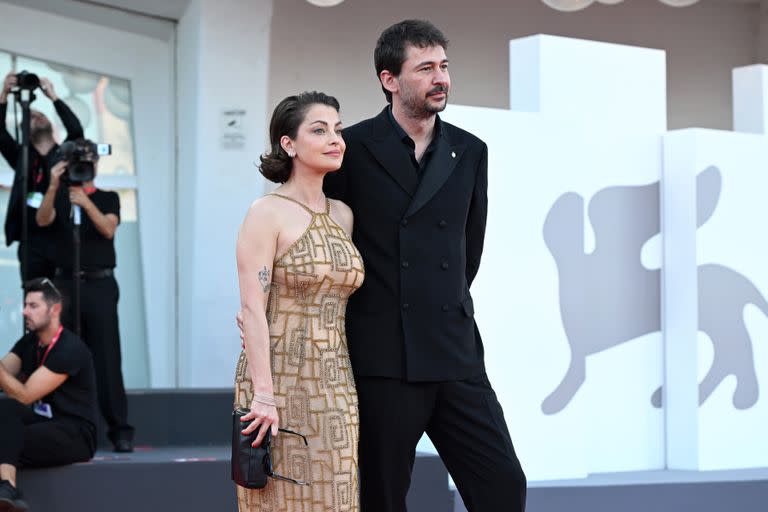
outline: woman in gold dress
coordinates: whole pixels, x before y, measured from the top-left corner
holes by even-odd
[[[341,135],[338,101],[322,93],[312,92],[289,97],[277,104],[270,123],[271,151],[261,157],[261,173],[268,179],[282,184],[273,192],[255,201],[249,209],[238,234],[237,255],[244,348],[237,365],[235,384],[235,406],[251,410],[244,418],[245,434],[260,428],[254,444],[258,446],[267,427],[273,432],[273,471],[288,478],[308,482],[307,486],[270,478],[264,490],[237,488],[240,512],[267,511],[274,512],[309,511],[355,512],[359,510],[357,463],[358,427],[357,397],[349,360],[345,332],[345,310],[348,297],[362,284],[364,273],[362,259],[351,239],[353,212],[342,202],[326,198],[322,192],[323,177],[341,166],[345,145]],[[304,435],[308,445],[298,436],[277,434],[278,426]]]

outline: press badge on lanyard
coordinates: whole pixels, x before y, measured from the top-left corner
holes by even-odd
[[[50,404],[40,401],[36,401],[33,406],[33,412],[38,415],[50,419],[53,417],[52,409]]]
[[[27,196],[27,205],[34,209],[38,209],[41,205],[44,197],[42,193],[38,192],[29,192]]]
[[[38,346],[37,356],[38,360],[38,368],[42,366],[56,343],[58,341],[64,326],[60,326],[54,337],[52,339],[42,357],[40,355],[40,347]],[[53,417],[52,407],[47,403],[46,403],[39,400],[33,404],[33,412],[38,415],[50,419]]]

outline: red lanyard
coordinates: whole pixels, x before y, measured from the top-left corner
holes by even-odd
[[[34,182],[37,186],[38,185],[42,182],[43,176],[43,171],[40,166],[39,158],[35,158],[32,168],[35,169],[34,175]]]
[[[40,360],[40,346],[38,346],[38,353],[37,351],[38,356],[39,366],[43,366],[44,362],[54,346],[58,341],[63,330],[63,326],[60,326],[55,335],[52,339],[47,348],[44,354]]]

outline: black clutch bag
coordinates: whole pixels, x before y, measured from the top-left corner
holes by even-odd
[[[232,479],[237,485],[251,489],[261,489],[265,487],[269,477],[280,479],[300,485],[310,485],[306,482],[297,480],[274,473],[272,464],[271,447],[271,429],[267,431],[259,447],[254,448],[252,444],[258,434],[259,428],[247,436],[241,432],[246,428],[248,422],[241,422],[241,418],[249,413],[248,409],[238,408],[233,411],[232,418],[232,444],[231,467]],[[302,438],[305,445],[307,445],[307,439],[302,435],[286,429],[279,429],[279,431],[288,434],[296,435]]]

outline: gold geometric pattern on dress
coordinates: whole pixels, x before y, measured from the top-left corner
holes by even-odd
[[[321,327],[325,329],[331,329],[336,326],[339,313],[339,309],[342,301],[341,297],[337,295],[327,295],[322,298],[320,309]]]
[[[338,450],[346,448],[349,446],[348,434],[345,422],[344,411],[326,411],[324,415],[324,433],[323,438],[327,444],[324,448],[331,450]]]
[[[313,246],[309,240],[304,237],[299,237],[296,241],[291,248],[291,252],[294,258],[298,258],[307,257],[311,258],[313,254],[311,253]]]
[[[309,408],[310,408],[309,398],[307,389],[300,387],[292,387],[288,389],[287,398],[286,417],[287,423],[290,427],[299,428],[306,426],[308,423]]]
[[[306,346],[307,342],[306,335],[306,329],[302,328],[291,331],[290,336],[290,341],[288,351],[288,364],[300,368],[304,365],[306,354]]]
[[[311,479],[310,469],[309,450],[303,446],[294,446],[289,448],[288,455],[289,464],[293,475],[296,475],[296,479],[304,481]]]
[[[363,282],[364,270],[361,256],[346,233],[330,216],[330,203],[326,202],[326,212],[314,212],[301,205],[312,217],[305,231],[274,263],[266,314],[270,337],[270,360],[274,390],[281,427],[297,431],[307,437],[308,447],[297,436],[281,433],[273,441],[274,472],[299,480],[309,481],[311,486],[301,486],[271,478],[262,491],[237,487],[239,511],[244,512],[359,512],[357,458],[359,414],[345,331],[345,311],[348,298]],[[244,350],[236,366],[235,405],[248,408],[253,397],[253,388]]]
[[[303,302],[306,298],[306,290],[314,284],[317,280],[317,275],[305,273],[306,272],[292,272],[287,274],[287,278],[290,284],[289,285],[294,291],[295,299]]]
[[[346,240],[333,236],[328,236],[326,239],[328,253],[331,255],[334,270],[345,272],[351,270],[352,256],[349,249],[349,245],[345,243]]]
[[[340,360],[338,352],[332,349],[321,351],[321,359],[322,377],[321,384],[323,389],[333,388],[335,386],[343,384],[342,374],[341,374],[344,361]]]
[[[268,297],[267,304],[266,316],[269,322],[275,322],[280,309],[280,304],[279,304],[281,292],[279,289],[279,285],[273,282],[270,288],[270,293]]]
[[[348,512],[356,509],[353,504],[357,498],[355,494],[355,485],[353,479],[357,480],[357,475],[350,473],[341,473],[336,475],[334,483],[334,499],[336,510],[343,512]]]

